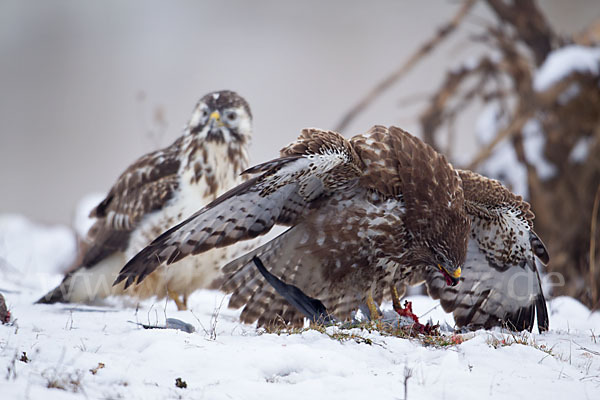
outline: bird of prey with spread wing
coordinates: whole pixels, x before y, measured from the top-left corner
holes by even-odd
[[[180,309],[186,308],[187,297],[193,290],[209,286],[220,273],[220,267],[233,256],[232,248],[214,249],[200,257],[191,257],[177,264],[177,268],[155,271],[144,284],[125,290],[124,285],[112,287],[112,283],[123,265],[159,234],[188,217],[200,207],[214,200],[227,190],[243,181],[240,175],[248,166],[248,146],[250,141],[252,117],[248,103],[233,91],[219,91],[207,94],[198,102],[183,135],[168,147],[142,156],[123,172],[105,198],[90,214],[96,221],[88,232],[82,260],[76,268],[67,274],[60,285],[39,299],[37,303],[74,302],[88,302],[111,295],[128,294],[138,298],[154,296],[172,298]]]
[[[336,132],[314,129],[304,129],[297,141],[282,149],[280,157],[244,171],[252,178],[227,192],[183,222],[163,233],[125,265],[115,282],[127,286],[141,282],[158,268],[175,269],[178,262],[186,257],[265,234],[276,225],[289,227],[281,235],[227,264],[223,270],[227,277],[221,289],[232,294],[228,306],[235,308],[243,307],[241,321],[265,324],[280,318],[292,323],[301,323],[303,314],[278,294],[253,265],[253,257],[259,257],[275,277],[320,300],[330,313],[341,319],[348,319],[353,311],[366,302],[372,314],[377,311],[374,302],[390,296],[399,307],[399,297],[407,286],[425,283],[431,296],[440,299],[444,310],[453,312],[457,326],[484,327],[507,325],[517,330],[533,328],[536,314],[539,330],[548,329],[548,315],[535,259],[547,264],[549,257],[543,244],[533,230],[533,216],[529,204],[496,181],[470,171],[455,169],[444,157],[422,141],[397,127],[375,126],[366,133],[347,140]]]

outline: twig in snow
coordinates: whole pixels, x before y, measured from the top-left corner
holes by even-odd
[[[407,367],[405,364],[404,371],[404,382],[403,380],[404,386],[404,400],[408,400],[407,395],[408,381],[412,376],[412,369]]]
[[[579,350],[582,350],[595,355],[600,356],[600,352],[593,350],[587,348],[581,345],[576,342],[572,342],[579,346]]]
[[[202,329],[209,340],[216,340],[217,336],[217,328],[216,330],[219,315],[225,299],[225,295],[221,300],[220,304],[214,308],[210,321],[210,325],[208,329],[204,327],[200,319],[192,311],[192,314],[199,324]]]

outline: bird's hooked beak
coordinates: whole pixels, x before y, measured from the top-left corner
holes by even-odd
[[[209,118],[209,122],[211,126],[211,129],[218,128],[224,126],[223,122],[222,122],[220,113],[218,111],[214,111],[210,114]]]
[[[453,273],[449,273],[441,264],[438,264],[438,268],[442,273],[445,279],[448,286],[455,286],[459,283],[459,279],[461,275],[461,269],[459,266]]]

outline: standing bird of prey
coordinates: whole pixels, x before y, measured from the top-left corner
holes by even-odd
[[[400,307],[399,296],[405,286],[425,282],[432,296],[441,298],[443,308],[453,312],[458,326],[488,326],[507,324],[517,329],[532,329],[536,308],[540,330],[548,328],[548,317],[535,260],[549,261],[546,250],[534,231],[529,205],[498,182],[469,171],[455,170],[443,156],[417,138],[396,127],[375,126],[368,132],[348,140],[335,132],[312,129],[304,130],[296,142],[283,149],[279,158],[245,171],[256,176],[221,196],[185,221],[165,232],[127,263],[115,283],[138,284],[161,264],[172,264],[188,256],[262,235],[277,224],[290,227],[279,236],[225,266],[226,280],[221,289],[232,294],[228,305],[233,308],[243,307],[241,321],[267,324],[280,318],[293,323],[302,323],[302,314],[276,293],[254,266],[253,259],[258,256],[274,276],[321,302],[337,319],[349,319],[352,311],[366,302],[372,314],[376,313],[374,302],[391,295],[395,308]]]
[[[201,256],[184,260],[174,269],[160,270],[150,276],[146,284],[125,290],[123,286],[112,287],[112,283],[125,263],[159,234],[189,216],[200,207],[212,201],[228,189],[242,182],[241,172],[248,167],[248,146],[250,141],[252,117],[248,103],[233,91],[219,91],[208,94],[200,99],[182,136],[166,148],[144,155],[123,172],[106,197],[89,215],[97,219],[86,235],[88,244],[80,266],[67,274],[59,286],[39,299],[37,303],[74,302],[88,302],[114,294],[127,294],[140,298],[170,296],[181,310],[186,308],[187,297],[193,290],[209,286],[220,273],[220,268],[231,256],[231,249],[217,249]]]

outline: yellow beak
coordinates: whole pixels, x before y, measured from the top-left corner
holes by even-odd
[[[438,268],[441,270],[445,271],[446,273],[454,278],[460,278],[461,274],[461,268],[459,267],[451,274],[443,267],[439,264],[438,263]]]
[[[459,267],[454,271],[453,276],[455,278],[460,278],[461,274],[461,268]]]
[[[218,122],[220,122],[220,113],[218,111],[214,111],[210,114],[209,118],[210,120],[214,120]]]
[[[211,125],[214,129],[214,127],[219,127],[217,128],[224,126],[224,124],[221,119],[220,113],[218,111],[214,111],[210,114],[209,119],[210,123],[211,121]]]
[[[456,269],[453,273],[447,272],[449,271],[440,264],[438,264],[438,267],[440,271],[450,277],[454,280],[454,285],[458,283],[458,278],[460,278],[461,271],[460,267],[456,268]]]

